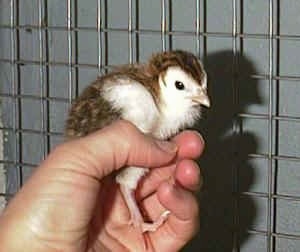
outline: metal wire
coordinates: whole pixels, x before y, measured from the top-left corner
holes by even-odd
[[[103,48],[102,39],[102,5],[101,0],[97,0],[97,29],[98,47],[98,63],[97,67],[98,69],[98,73],[100,74],[102,66],[102,46]]]
[[[273,238],[272,234],[274,229],[273,224],[273,216],[275,204],[273,204],[272,193],[273,195],[273,136],[273,125],[272,121],[273,115],[273,82],[272,78],[273,74],[273,20],[273,0],[269,0],[269,74],[269,96],[268,119],[268,208],[267,213],[268,211],[267,222],[267,251],[269,252],[273,251],[274,241],[273,243]]]
[[[238,63],[238,57],[237,53],[238,49],[237,44],[238,43],[237,39],[237,25],[238,21],[237,12],[237,0],[232,0],[232,13],[233,11],[232,20],[232,40],[233,62],[232,60],[233,71],[232,75],[233,75],[232,87],[233,107],[238,109],[238,87],[237,83]],[[236,142],[237,138],[240,133],[239,120],[238,122],[237,111],[234,111],[234,115],[232,127],[234,141],[233,148],[234,148],[233,153],[237,153],[237,146]],[[239,191],[239,185],[238,181],[239,175],[238,165],[235,161],[232,168],[233,170],[233,193],[236,195]],[[233,205],[234,213],[234,226],[238,231],[239,223],[239,198],[235,196],[234,201],[234,207]],[[239,235],[237,231],[234,231],[233,236],[233,251],[236,252],[240,251],[239,239]]]
[[[20,94],[19,89],[20,73],[19,66],[15,62],[19,57],[19,36],[18,32],[13,28],[18,25],[18,3],[16,0],[12,0],[11,3],[10,21],[11,27],[11,34],[10,45],[11,51],[10,55],[11,69],[12,89],[13,105],[13,129],[15,133],[14,156],[17,158],[14,161],[15,168],[18,169],[17,183],[20,189],[23,180],[22,175],[22,167],[16,164],[22,162],[21,152],[22,148],[22,141],[21,134],[16,130],[21,127],[20,123],[21,119],[20,102],[19,98],[17,96]]]
[[[69,103],[71,103],[74,97],[73,86],[73,70],[72,66],[73,54],[73,49],[72,45],[73,39],[72,33],[73,29],[72,24],[72,0],[67,0],[67,23],[68,41],[68,68],[69,92]]]
[[[44,17],[44,11],[43,0],[39,0],[38,3],[38,10],[39,30],[38,28],[39,34],[39,67],[40,89],[40,103],[41,123],[41,130],[42,132],[46,131],[47,125],[47,114],[46,116],[47,111],[46,107],[47,105],[44,99],[43,99],[46,95],[45,89],[45,85],[44,84],[46,80],[44,76],[44,68],[43,64],[44,58],[44,44],[43,44],[45,40],[43,35]],[[48,149],[47,148],[48,144],[48,140],[46,136],[42,134],[43,140],[41,144],[43,152],[43,158],[45,158],[48,153]]]
[[[196,35],[195,33],[196,39],[196,54],[200,59],[201,53],[201,48],[200,25],[200,0],[196,0]]]
[[[128,0],[128,39],[129,59],[129,63],[132,64],[133,62],[133,46],[134,48],[133,41],[134,37],[133,36],[133,4],[132,0]]]
[[[185,31],[177,30],[168,31],[166,28],[167,20],[163,17],[167,17],[165,13],[163,13],[162,20],[166,20],[162,23],[162,27],[166,27],[160,30],[144,29],[137,29],[132,30],[133,33],[152,34],[161,34],[164,30],[163,34],[167,35],[186,36],[195,36],[198,30],[190,30],[192,31],[183,30]],[[200,31],[199,34],[201,37],[224,38],[232,38],[232,33],[224,32],[216,32]],[[268,34],[250,33],[241,33],[237,32],[235,37],[242,38],[264,39],[268,39]],[[279,39],[285,41],[300,41],[300,35],[286,34],[274,34],[273,37],[275,39]],[[95,27],[83,26],[72,27],[72,31],[97,31],[98,29],[97,24]],[[104,27],[100,29],[103,32],[121,32],[128,33],[128,29],[122,28],[112,28]],[[27,29],[38,30],[40,26],[34,25],[27,25],[29,24],[24,25],[18,25],[14,26],[14,29],[22,29],[26,30]],[[48,25],[50,26],[44,27],[45,30],[68,31],[68,27],[60,26],[54,26]],[[0,28],[9,29],[10,25],[0,24]],[[161,5],[164,6],[166,12],[165,3]]]
[[[166,51],[166,36],[167,32],[166,28],[167,24],[166,7],[166,0],[161,0],[161,33],[162,47],[162,51]]]

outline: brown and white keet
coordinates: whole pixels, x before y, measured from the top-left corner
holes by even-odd
[[[185,51],[177,50],[154,54],[146,64],[139,64],[122,66],[111,72],[99,78],[84,90],[82,94],[75,100],[70,110],[66,125],[66,134],[67,138],[81,137],[110,124],[115,120],[122,119],[130,121],[144,133],[159,139],[168,139],[180,130],[193,125],[201,115],[201,105],[209,107],[210,101],[207,92],[207,77],[201,62],[192,54]],[[159,218],[151,223],[145,223],[137,204],[134,192],[141,178],[149,171],[145,167],[126,167],[116,175],[116,180],[120,185],[120,189],[130,212],[132,225],[143,232],[156,230],[166,219],[169,212],[165,211]]]

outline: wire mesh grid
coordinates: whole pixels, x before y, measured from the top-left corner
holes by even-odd
[[[2,37],[0,55],[2,115],[3,125],[0,129],[4,135],[4,157],[0,161],[6,170],[7,182],[6,189],[0,195],[9,198],[18,190],[34,168],[62,138],[64,120],[70,103],[96,74],[105,74],[114,64],[142,62],[154,51],[181,48],[191,50],[204,61],[211,78],[210,94],[215,106],[208,115],[208,120],[199,126],[207,136],[207,152],[201,163],[203,167],[218,165],[215,169],[203,168],[207,181],[204,187],[202,200],[203,214],[202,218],[203,226],[198,236],[187,249],[193,251],[201,248],[207,251],[299,251],[300,244],[300,223],[296,220],[300,215],[300,193],[298,184],[300,153],[298,148],[300,115],[292,106],[298,103],[287,98],[284,90],[293,87],[291,93],[299,93],[300,71],[288,71],[290,65],[298,62],[297,46],[300,36],[297,30],[284,33],[284,19],[288,17],[293,8],[300,7],[296,0],[283,3],[274,0],[258,1],[228,0],[222,2],[215,0],[159,0],[155,1],[137,0],[120,1],[98,0],[81,1],[5,0],[0,3],[1,8],[0,31]],[[217,124],[231,125],[220,130],[226,135],[229,131],[231,141],[229,151],[224,154],[229,166],[227,170],[220,172],[224,157],[218,153],[228,146],[212,135],[222,136]],[[250,98],[252,89],[264,90],[265,100],[253,109],[245,109],[249,103],[259,103],[257,98]],[[252,138],[248,134],[257,131],[263,148],[254,143],[248,151],[249,144],[243,143],[244,139]],[[222,196],[223,185],[230,196],[224,196],[229,203],[216,203]],[[225,234],[215,230],[220,228],[212,219],[220,221]],[[251,13],[262,19],[251,23]],[[259,58],[253,59],[254,68],[249,62],[253,52]],[[252,171],[256,166],[258,170],[256,182]],[[284,45],[292,46],[290,51],[285,51]],[[284,176],[286,168],[294,171]],[[251,203],[253,213],[249,213],[249,198]],[[218,208],[225,213],[218,213],[211,208]],[[220,182],[228,172],[226,183]],[[249,159],[256,163],[249,168]],[[286,8],[289,2],[293,7]],[[286,52],[288,59],[283,60]],[[251,187],[251,183],[260,185]],[[218,53],[220,47],[223,51]]]

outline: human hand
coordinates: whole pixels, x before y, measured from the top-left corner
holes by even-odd
[[[144,135],[128,122],[121,121],[85,137],[67,142],[55,148],[11,201],[0,218],[0,242],[2,251],[29,251],[34,252],[73,251],[142,251],[144,245],[140,238],[140,232],[128,224],[130,217],[125,203],[114,180],[114,172],[127,165],[132,165],[153,168],[145,178],[137,191],[137,197],[145,212],[150,219],[154,219],[167,209],[172,211],[166,222],[155,232],[146,233],[150,251],[177,251],[189,241],[195,233],[198,227],[198,204],[193,193],[200,187],[200,171],[193,159],[197,158],[203,151],[204,143],[201,137],[193,131],[184,131],[169,142],[161,142]]]

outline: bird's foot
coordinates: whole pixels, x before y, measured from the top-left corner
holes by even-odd
[[[167,220],[168,216],[170,213],[170,211],[166,210],[160,215],[158,219],[151,223],[149,222],[145,222],[141,216],[140,212],[136,215],[135,216],[135,212],[131,212],[131,219],[129,224],[133,226],[135,228],[139,230],[140,230],[141,238],[143,242],[143,250],[144,252],[148,251],[149,245],[148,241],[147,243],[148,236],[144,233],[149,232],[154,232]]]
[[[167,219],[169,214],[170,214],[170,211],[167,210],[160,215],[158,219],[151,223],[144,222],[140,224],[143,233],[146,232],[153,232],[157,230]]]
[[[149,232],[153,232],[157,230],[166,220],[167,219],[169,214],[170,214],[170,211],[166,210],[159,216],[157,220],[156,220],[151,223],[145,222],[140,210],[138,206],[134,195],[134,191],[125,186],[121,185],[120,188],[129,210],[130,216],[130,221],[129,223],[135,227],[135,228],[140,229],[142,233],[149,231]]]
[[[167,210],[162,213],[158,218],[158,219],[150,223],[145,222],[137,203],[135,197],[134,190],[129,188],[128,187],[121,184],[120,187],[123,196],[126,203],[127,204],[130,215],[130,220],[129,224],[131,225],[140,232],[141,237],[141,241],[143,242],[144,247],[144,251],[147,251],[148,246],[147,242],[147,238],[144,234],[144,233],[149,232],[153,232],[157,230],[166,220],[168,218],[169,213],[171,212]]]

